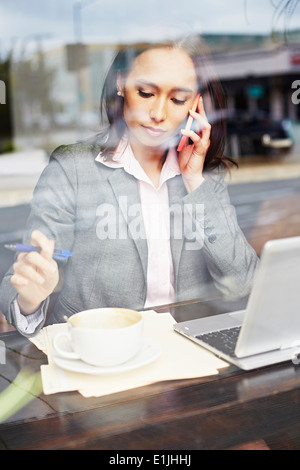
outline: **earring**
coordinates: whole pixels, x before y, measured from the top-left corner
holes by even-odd
[[[118,96],[122,96],[122,95],[121,91],[118,91],[117,94]]]

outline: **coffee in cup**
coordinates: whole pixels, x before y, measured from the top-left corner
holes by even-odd
[[[62,332],[57,334],[53,340],[53,345],[56,352],[62,357],[69,359],[79,359],[91,365],[102,367],[112,367],[126,362],[136,355],[142,345],[143,337],[143,318],[141,314],[133,310],[120,308],[98,308],[80,312],[73,315],[68,319],[68,332]],[[66,351],[62,346],[62,338],[68,341],[72,348],[72,351]]]

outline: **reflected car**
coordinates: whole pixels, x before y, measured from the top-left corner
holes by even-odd
[[[252,113],[240,111],[236,111],[231,113],[227,113],[226,124],[227,122],[227,155],[235,157],[246,155],[281,155],[290,151],[293,146],[293,140],[289,131],[289,122],[286,120],[275,120],[269,115],[263,112]]]

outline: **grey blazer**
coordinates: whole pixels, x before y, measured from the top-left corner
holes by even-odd
[[[60,278],[58,299],[54,307],[51,322],[61,322],[63,317],[82,310],[104,306],[116,306],[138,309],[145,307],[147,276],[147,245],[142,218],[137,216],[140,200],[137,180],[121,168],[112,169],[95,160],[101,148],[101,143],[96,138],[89,141],[60,147],[54,151],[35,188],[24,241],[29,242],[32,230],[39,229],[55,241],[55,248],[71,250],[74,254],[67,262],[60,262]],[[238,225],[234,208],[230,202],[222,173],[205,174],[205,181],[193,193],[187,194],[181,175],[168,179],[171,235],[170,242],[174,268],[176,301],[204,298],[217,292],[232,296],[243,296],[249,293],[258,259],[255,252],[246,240]],[[10,282],[11,269],[4,278],[0,288],[0,309],[5,315],[9,323],[14,324],[13,302],[17,294]],[[47,312],[48,298],[43,308]]]

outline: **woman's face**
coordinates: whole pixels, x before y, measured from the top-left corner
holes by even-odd
[[[117,85],[124,98],[124,119],[128,127],[131,142],[148,147],[167,147],[174,136],[178,134],[180,130],[184,125],[190,108],[197,93],[198,87],[196,72],[192,59],[183,51],[179,49],[162,48],[145,51],[135,59],[131,70],[123,83],[120,77]],[[177,141],[172,143],[176,145]]]

